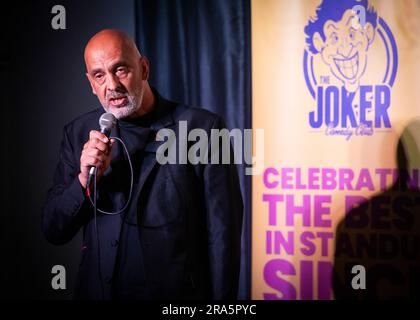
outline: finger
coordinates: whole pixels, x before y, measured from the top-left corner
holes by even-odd
[[[96,138],[95,138],[91,140],[90,140],[88,149],[89,148],[93,149],[97,149],[107,154],[108,153],[110,148],[109,144],[107,144]]]
[[[90,171],[90,167],[94,166],[98,167],[102,165],[104,161],[103,160],[99,158],[94,156],[86,155],[84,158],[84,160],[82,166],[85,167],[89,168]]]
[[[94,130],[91,130],[89,134],[89,140],[96,138],[100,140],[105,143],[108,143],[109,141],[108,137],[107,137],[102,133],[98,131]]]
[[[87,177],[89,172],[89,167],[83,166],[81,168],[81,174],[85,177]]]
[[[101,158],[105,158],[107,155],[106,153],[96,148],[90,148],[88,149],[87,149],[83,152],[88,156]]]

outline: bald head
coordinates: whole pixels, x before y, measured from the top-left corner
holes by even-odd
[[[98,53],[113,51],[119,51],[124,53],[132,58],[139,59],[141,55],[133,39],[125,33],[119,30],[113,29],[105,29],[95,34],[88,42],[85,48],[84,55],[85,63],[88,68],[88,62],[91,60],[92,56],[96,56]]]
[[[118,119],[129,117],[141,116],[149,111],[153,106],[154,98],[148,83],[149,64],[146,57],[142,57],[134,41],[125,33],[119,30],[107,29],[99,32],[90,39],[85,48],[84,57],[87,71],[86,74],[89,80],[94,94],[97,95],[102,105],[107,112],[112,112]]]

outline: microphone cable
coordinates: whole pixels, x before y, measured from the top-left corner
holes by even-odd
[[[93,185],[93,201],[90,189],[90,184],[87,184],[86,192],[88,197],[90,201],[93,206],[94,218],[94,231],[96,236],[98,257],[98,275],[101,283],[102,299],[103,301],[105,298],[105,293],[102,274],[101,265],[100,241],[98,232],[97,219],[97,212],[107,215],[118,215],[124,212],[127,208],[131,200],[133,185],[134,176],[132,163],[130,157],[127,147],[121,139],[117,137],[110,137],[110,139],[114,139],[121,143],[127,156],[128,162],[130,169],[130,186],[128,199],[122,209],[118,210],[114,212],[110,212],[97,208],[97,170],[94,170]]]

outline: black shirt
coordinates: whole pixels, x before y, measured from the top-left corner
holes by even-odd
[[[145,299],[150,295],[147,290],[142,248],[140,239],[138,224],[138,212],[136,195],[138,195],[138,186],[141,174],[141,165],[145,147],[150,138],[154,138],[153,132],[150,128],[164,113],[164,107],[160,101],[159,97],[156,97],[156,102],[153,110],[142,117],[130,120],[119,120],[118,123],[121,138],[124,142],[130,154],[130,157],[133,165],[134,179],[132,195],[132,199],[128,209],[125,214],[121,215],[122,223],[120,238],[118,245],[118,252],[113,279],[113,299]]]

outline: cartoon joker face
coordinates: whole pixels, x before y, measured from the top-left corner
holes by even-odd
[[[348,92],[354,92],[358,89],[361,76],[363,75],[367,64],[367,52],[370,45],[373,42],[375,34],[375,28],[370,22],[366,22],[363,27],[360,23],[358,14],[350,8],[346,10],[339,21],[327,20],[323,25],[323,36],[318,32],[314,32],[312,36],[312,42],[313,46],[320,55],[325,64],[328,65],[335,77],[342,81],[345,87]]]

